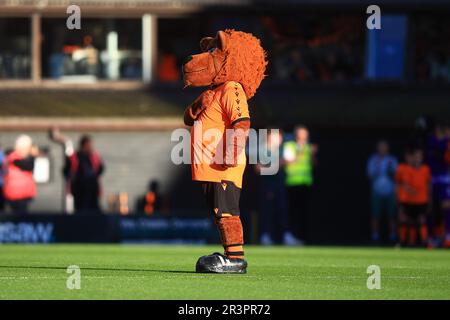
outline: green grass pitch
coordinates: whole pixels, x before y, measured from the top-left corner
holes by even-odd
[[[250,266],[246,275],[197,274],[193,272],[196,259],[201,255],[219,251],[219,246],[105,245],[0,245],[0,299],[450,299],[450,251],[439,250],[379,248],[304,247],[269,247],[247,246],[245,251]],[[81,290],[71,290],[65,287],[68,275],[66,268],[70,265],[78,265],[81,270]],[[367,290],[368,265],[378,265],[381,270],[381,290]]]

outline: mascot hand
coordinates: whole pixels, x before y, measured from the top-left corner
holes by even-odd
[[[184,113],[184,121],[185,125],[191,126],[195,123],[194,122],[203,111],[211,104],[214,97],[215,92],[211,90],[207,90],[201,94],[192,104],[187,107]]]

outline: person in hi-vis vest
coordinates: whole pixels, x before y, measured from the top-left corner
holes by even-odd
[[[291,229],[299,239],[304,239],[307,226],[307,215],[309,204],[310,190],[313,184],[313,167],[316,161],[317,146],[309,143],[309,132],[307,128],[303,126],[297,126],[294,131],[294,141],[288,141],[284,143],[283,152],[283,157],[286,164],[285,169],[286,176],[285,181],[288,193],[289,210]]]

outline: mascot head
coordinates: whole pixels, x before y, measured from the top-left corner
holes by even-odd
[[[238,82],[242,85],[248,99],[254,95],[264,77],[267,63],[266,54],[260,44],[259,40],[249,33],[227,29],[228,30],[218,32],[215,38],[209,37],[203,38],[200,42],[200,46],[203,53],[189,56],[183,66],[183,70],[184,82],[186,86],[193,86],[197,87],[202,86],[219,85],[228,81],[234,81]]]

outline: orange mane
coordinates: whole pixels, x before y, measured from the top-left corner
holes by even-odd
[[[240,83],[243,87],[248,99],[253,97],[261,82],[265,76],[264,74],[267,64],[267,55],[261,46],[260,40],[255,37],[251,34],[231,29],[227,29],[223,32],[227,35],[227,44],[225,52],[226,58],[224,66],[214,80],[214,84],[220,84],[229,81],[235,81]]]

